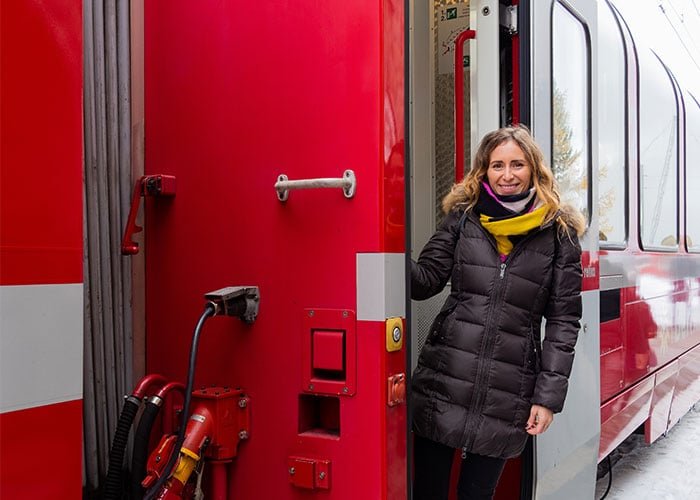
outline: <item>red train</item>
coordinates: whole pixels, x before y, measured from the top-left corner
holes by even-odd
[[[54,2],[25,0],[2,3],[2,163],[0,245],[0,495],[4,498],[70,498],[128,494],[164,498],[191,498],[201,486],[206,498],[409,498],[411,464],[407,380],[441,298],[417,304],[406,299],[406,260],[417,253],[439,222],[439,200],[468,167],[471,148],[485,132],[509,123],[527,123],[552,163],[563,193],[587,215],[588,229],[582,241],[584,316],[565,410],[519,459],[510,462],[498,488],[498,498],[593,498],[597,464],[641,425],[650,443],[667,431],[700,397],[700,221],[700,178],[692,172],[693,158],[700,155],[700,97],[684,65],[674,60],[681,48],[654,46],[629,1],[545,0],[479,1],[169,2]],[[125,439],[148,418],[154,426],[127,448]],[[48,467],[34,468],[37,453],[61,456]],[[115,428],[124,442],[110,464]],[[171,475],[161,465],[179,459]]]

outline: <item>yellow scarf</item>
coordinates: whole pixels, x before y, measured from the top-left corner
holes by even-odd
[[[480,222],[484,228],[492,234],[496,240],[498,250],[501,255],[507,255],[513,250],[513,243],[510,241],[509,236],[525,235],[537,227],[541,226],[548,209],[546,204],[528,213],[503,220],[491,221],[491,217],[483,214],[480,215]]]

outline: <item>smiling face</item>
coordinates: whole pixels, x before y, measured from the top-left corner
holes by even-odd
[[[525,154],[518,144],[512,140],[507,140],[495,148],[492,152],[489,159],[489,165],[486,174],[488,183],[493,191],[497,194],[502,196],[519,194],[527,190],[531,187],[531,179],[532,171],[531,167],[525,158]]]

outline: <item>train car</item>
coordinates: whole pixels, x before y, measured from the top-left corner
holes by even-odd
[[[471,153],[483,134],[508,123],[526,123],[547,156],[566,200],[584,212],[588,227],[582,239],[583,315],[566,405],[547,432],[531,440],[521,458],[508,461],[496,499],[594,498],[597,465],[633,432],[642,429],[649,443],[666,433],[700,398],[700,224],[700,180],[692,161],[700,152],[700,95],[677,36],[663,48],[639,19],[636,2],[624,0],[484,0],[271,2],[130,2],[64,2],[2,2],[2,215],[0,250],[0,497],[5,498],[75,498],[79,496],[113,498],[411,498],[410,377],[430,324],[450,289],[423,303],[409,300],[406,270],[441,220],[440,200],[469,168]],[[30,466],[39,452],[62,456],[44,472]]]

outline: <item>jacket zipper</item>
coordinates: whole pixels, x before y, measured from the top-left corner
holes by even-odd
[[[477,378],[475,382],[475,388],[477,392],[472,396],[470,407],[465,425],[465,432],[469,435],[464,447],[464,451],[472,446],[475,437],[475,433],[469,433],[469,429],[474,428],[476,417],[476,410],[482,406],[486,393],[485,380],[488,376],[485,369],[487,363],[492,353],[495,334],[492,320],[496,309],[495,305],[500,303],[500,296],[503,285],[506,267],[506,263],[501,263],[499,270],[499,279],[497,280],[491,295],[491,301],[487,315],[487,319],[485,324],[488,329],[483,333],[486,337],[479,353],[477,368]]]
[[[512,252],[506,257],[506,261],[500,264],[498,278],[491,295],[492,300],[490,304],[485,326],[489,329],[485,331],[486,339],[479,353],[477,368],[477,378],[475,384],[477,392],[473,395],[468,414],[464,432],[469,436],[462,449],[462,459],[466,458],[467,449],[471,447],[476,436],[475,432],[469,433],[469,429],[474,426],[476,418],[476,410],[482,406],[486,395],[485,379],[488,377],[485,373],[485,365],[491,356],[495,341],[495,327],[491,323],[495,309],[495,305],[501,303],[500,293],[502,288],[508,262],[520,252],[526,242],[540,231],[535,231],[529,234],[514,247]],[[485,235],[498,255],[498,249],[494,238],[482,225],[472,219],[472,223],[477,225]]]

